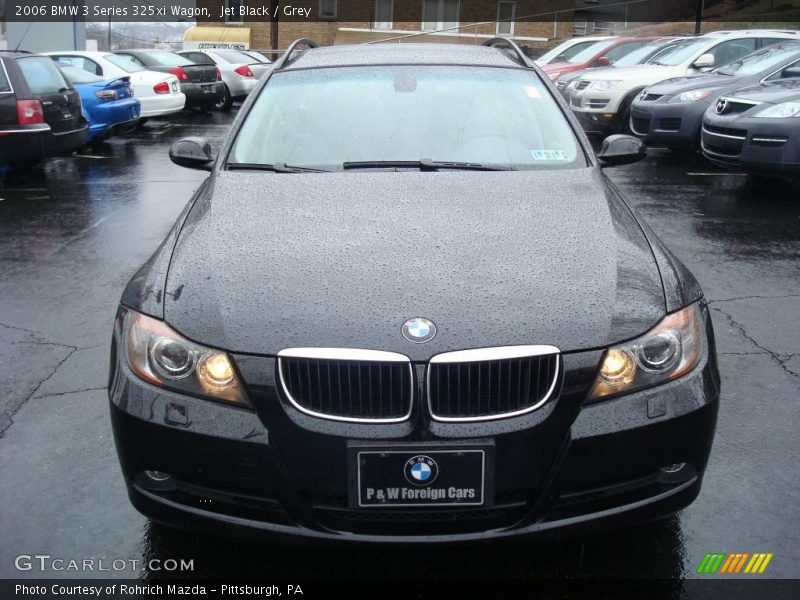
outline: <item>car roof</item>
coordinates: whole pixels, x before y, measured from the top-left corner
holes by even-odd
[[[751,30],[724,30],[706,33],[700,38],[723,38],[727,37],[734,38],[761,37],[773,37],[791,39],[800,39],[800,32],[792,30],[753,29]]]
[[[505,51],[490,47],[455,44],[421,43],[404,43],[400,44],[380,43],[378,44],[346,45],[319,47],[297,53],[283,66],[283,70],[348,66],[391,65],[396,64],[477,66],[523,68],[518,62],[510,57]]]

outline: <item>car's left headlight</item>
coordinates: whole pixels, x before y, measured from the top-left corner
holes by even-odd
[[[631,341],[611,347],[606,351],[598,374],[588,399],[595,400],[652,386],[678,378],[686,374],[698,364],[702,352],[703,320],[697,302],[666,317],[647,333]]]
[[[713,91],[708,89],[702,89],[700,90],[696,90],[685,92],[673,97],[669,102],[676,103],[693,102],[705,99],[712,95]]]
[[[771,106],[754,114],[753,117],[766,118],[779,118],[800,117],[800,102],[787,102]]]
[[[133,310],[121,308],[122,342],[129,366],[137,376],[152,384],[180,392],[230,403],[249,408],[249,403],[232,362],[227,353],[189,341],[163,322]]]
[[[616,89],[620,87],[623,82],[622,80],[597,80],[592,83],[590,87],[593,90],[600,91],[604,91]]]

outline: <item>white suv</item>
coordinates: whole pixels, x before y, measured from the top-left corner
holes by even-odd
[[[800,31],[765,30],[718,31],[694,38],[689,38],[663,53],[659,54],[643,65],[624,67],[595,69],[587,73],[574,83],[575,89],[570,101],[571,108],[587,131],[627,131],[631,104],[634,98],[648,86],[670,78],[695,75],[730,62],[770,44],[789,39],[800,40]]]

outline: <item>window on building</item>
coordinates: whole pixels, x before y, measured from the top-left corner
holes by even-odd
[[[422,13],[422,30],[429,31],[452,28],[457,26],[459,22],[459,0],[423,0]]]
[[[511,36],[514,32],[515,2],[511,1],[498,1],[496,34],[501,35],[506,35]]]
[[[319,16],[326,19],[335,18],[337,15],[337,0],[320,0],[319,5]]]
[[[243,18],[240,13],[240,9],[244,4],[244,0],[226,0],[225,3],[227,9],[226,12],[225,23],[243,23]]]
[[[393,0],[375,0],[374,28],[379,29],[392,29],[393,25]]]

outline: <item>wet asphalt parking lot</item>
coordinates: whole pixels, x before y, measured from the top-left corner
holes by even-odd
[[[762,183],[714,169],[700,157],[679,157],[655,148],[644,162],[608,171],[630,202],[699,278],[712,307],[723,387],[716,438],[702,493],[692,506],[667,520],[586,538],[496,546],[396,549],[351,548],[346,550],[260,546],[174,531],[148,523],[127,501],[111,435],[106,392],[109,340],[118,299],[127,280],[154,251],[205,174],[171,165],[167,147],[179,137],[202,134],[218,146],[233,116],[184,113],[168,121],[152,121],[131,136],[115,138],[97,150],[84,155],[48,161],[44,169],[28,173],[5,173],[0,181],[0,535],[0,577],[89,576],[93,573],[16,571],[13,558],[21,554],[44,554],[67,559],[194,559],[194,576],[295,577],[564,577],[691,577],[706,552],[771,552],[775,555],[764,576],[800,578],[799,464],[800,384],[800,188],[782,182]],[[143,578],[164,574],[132,569],[93,575]]]

